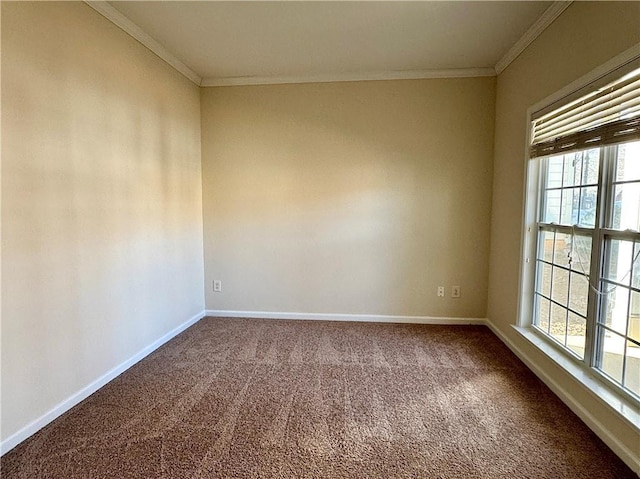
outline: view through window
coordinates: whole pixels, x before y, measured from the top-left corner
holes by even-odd
[[[599,89],[532,121],[532,161],[538,161],[535,277],[533,284],[532,326],[583,366],[596,369],[603,379],[636,401],[640,401],[640,68]]]

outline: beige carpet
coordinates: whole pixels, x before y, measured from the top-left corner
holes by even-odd
[[[550,478],[620,479],[637,477],[484,327],[219,319],[204,319],[1,458],[2,478],[454,478]]]

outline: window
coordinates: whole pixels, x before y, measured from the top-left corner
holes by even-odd
[[[605,383],[635,402],[640,402],[640,73],[638,59],[596,83],[532,115],[527,205],[529,213],[525,251],[530,267],[524,271],[523,300],[531,327],[582,367],[592,369]]]

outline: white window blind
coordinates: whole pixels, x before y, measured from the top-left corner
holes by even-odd
[[[640,67],[610,83],[538,117],[534,117],[532,122],[530,158],[557,154],[587,148],[636,140],[640,139]]]

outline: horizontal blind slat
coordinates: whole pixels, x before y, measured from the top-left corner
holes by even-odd
[[[576,100],[553,111],[535,119],[536,124],[541,124],[551,123],[562,120],[565,116],[571,116],[583,105],[596,105],[610,101],[610,99],[606,97],[614,92],[619,96],[624,96],[637,91],[640,86],[640,73],[617,83],[615,81],[613,86],[609,86],[588,94]]]
[[[575,133],[571,135],[532,145],[530,149],[530,158],[567,153],[573,151],[626,142],[640,140],[640,117],[637,118],[621,120],[609,124],[604,127],[600,127]]]
[[[606,123],[618,120],[622,118],[629,118],[640,115],[640,97],[633,101],[621,106],[616,106],[585,119],[580,123],[571,124],[558,127],[557,129],[540,133],[536,132],[536,143],[544,142],[550,139],[566,136],[575,132],[591,129]]]
[[[640,140],[640,69],[637,69],[597,91],[591,92],[532,121],[530,157],[544,156],[628,141]]]
[[[608,102],[595,105],[587,110],[582,111],[580,115],[566,117],[556,123],[548,123],[540,125],[536,124],[535,128],[536,136],[536,141],[543,137],[549,136],[555,131],[559,131],[575,129],[580,129],[580,123],[588,123],[613,113],[625,110],[640,104],[640,94],[637,92],[631,92],[628,94],[620,97],[617,102]]]

